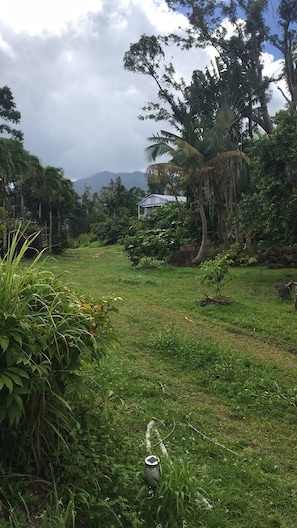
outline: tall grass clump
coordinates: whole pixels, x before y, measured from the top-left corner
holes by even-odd
[[[75,422],[71,407],[79,400],[86,389],[78,373],[83,360],[97,363],[115,338],[109,315],[114,306],[112,301],[93,302],[87,299],[81,299],[66,286],[62,279],[43,269],[42,264],[43,254],[39,252],[29,264],[22,261],[37,234],[21,242],[22,236],[19,231],[13,238],[8,252],[0,262],[0,448],[2,455],[2,471],[20,468],[35,471],[39,474],[53,462],[53,453],[57,452],[59,444],[67,442],[67,438]]]
[[[141,516],[145,526],[149,526],[163,528],[183,528],[181,527],[195,528],[199,526],[203,526],[203,521],[206,515],[213,507],[212,503],[204,496],[204,491],[202,487],[207,477],[206,468],[193,469],[192,464],[184,459],[178,459],[173,462],[165,457],[162,463],[162,475],[157,487],[154,491],[150,490],[146,491],[144,487],[141,489],[139,507],[141,511]]]

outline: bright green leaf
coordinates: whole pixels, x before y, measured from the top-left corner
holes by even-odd
[[[9,345],[10,340],[8,339],[10,338],[5,337],[1,336],[3,337],[0,337],[0,345],[4,353],[6,351]]]
[[[13,390],[13,382],[10,377],[9,378],[6,374],[2,374],[1,378],[0,379],[2,378],[3,381],[5,386],[7,387],[10,393],[11,394]]]

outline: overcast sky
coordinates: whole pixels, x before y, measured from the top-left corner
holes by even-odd
[[[74,180],[87,177],[101,171],[122,172],[145,171],[147,162],[144,151],[147,145],[146,138],[159,130],[163,126],[152,121],[139,121],[137,117],[141,112],[141,108],[147,101],[156,100],[156,88],[152,80],[144,76],[126,72],[123,67],[123,57],[130,44],[138,41],[142,34],[152,35],[174,31],[181,26],[186,26],[187,20],[181,15],[169,13],[163,0],[1,0],[0,23],[0,56],[1,86],[8,85],[11,89],[18,109],[21,113],[21,129],[24,134],[24,147],[39,158],[43,166],[50,165],[63,168],[66,177]],[[210,62],[211,50],[199,50],[177,54],[172,50],[178,74],[187,78],[194,69],[205,67]],[[273,56],[267,54],[265,61],[267,74],[271,75],[279,71],[280,64],[273,61]],[[280,91],[275,91],[271,109],[272,113],[285,105]]]

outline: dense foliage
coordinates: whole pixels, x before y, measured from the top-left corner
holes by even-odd
[[[195,237],[194,230],[195,224],[191,216],[191,211],[187,209],[185,204],[168,203],[161,207],[157,207],[153,212],[148,215],[141,218],[133,223],[130,227],[128,235],[124,238],[124,246],[130,259],[134,265],[147,264],[153,260],[161,262],[167,261],[169,256],[181,246],[189,241],[190,234]]]
[[[53,453],[68,437],[76,421],[72,408],[88,392],[87,387],[80,378],[79,371],[83,360],[95,365],[115,339],[114,332],[109,319],[109,312],[114,309],[112,301],[95,301],[80,298],[65,285],[63,280],[42,269],[42,252],[27,266],[22,266],[22,259],[30,246],[30,238],[23,243],[17,252],[20,233],[17,233],[11,243],[9,251],[0,262],[0,304],[1,308],[0,327],[0,441],[2,456],[1,464],[2,470],[6,471],[12,466],[16,472],[19,463],[21,468],[33,468],[40,473],[46,471],[49,463],[54,463]]]
[[[148,149],[154,162],[158,156],[168,155],[167,168],[165,163],[149,167],[149,183],[152,188],[160,189],[160,174],[170,173],[172,182],[179,176],[190,184],[185,192],[190,201],[195,200],[202,227],[201,251],[195,260],[198,264],[203,258],[203,245],[208,237],[213,238],[213,234],[207,232],[210,218],[216,225],[217,241],[226,247],[235,242],[245,244],[251,253],[253,242],[264,247],[271,235],[271,243],[291,244],[295,239],[295,220],[289,216],[294,212],[294,187],[296,135],[289,133],[289,128],[294,129],[297,96],[296,57],[296,6],[294,2],[279,1],[274,13],[279,29],[279,35],[274,34],[264,21],[269,2],[246,1],[214,2],[207,0],[198,4],[190,0],[173,1],[167,0],[169,7],[176,10],[184,6],[189,20],[189,28],[184,34],[159,36],[142,35],[138,42],[132,44],[124,56],[124,69],[149,76],[155,83],[157,102],[147,103],[140,118],[167,122],[175,132],[162,132],[149,139],[155,142]],[[216,49],[216,57],[211,65],[203,70],[194,70],[190,82],[177,78],[174,64],[167,60],[166,48],[170,45],[170,55],[174,45],[181,47],[185,54],[190,47],[204,48],[210,45]],[[278,78],[272,79],[264,76],[263,53],[268,42],[283,57],[283,70]],[[268,104],[270,100],[272,83],[276,83],[284,97],[286,119],[270,116]],[[277,186],[282,188],[284,183],[286,189],[284,200],[277,200]],[[240,156],[251,163],[247,173],[239,163]],[[277,83],[284,78],[288,87],[284,89]],[[278,148],[274,148],[274,142],[279,135]],[[285,145],[289,146],[289,159],[285,159],[287,149]],[[158,171],[158,179],[151,176]]]
[[[137,187],[126,189],[119,176],[115,180],[111,179],[109,184],[101,188],[100,193],[90,193],[89,189],[85,189],[82,198],[82,202],[84,206],[83,216],[87,225],[93,241],[97,241],[104,245],[110,245],[123,240],[129,229],[131,222],[136,218],[137,210],[137,204],[144,195],[144,191]]]
[[[40,230],[43,239],[42,244],[48,246],[50,251],[59,250],[71,232],[72,224],[71,220],[74,212],[78,213],[79,203],[71,181],[65,178],[61,168],[51,167],[42,167],[39,159],[23,148],[23,133],[13,126],[20,124],[21,114],[17,109],[10,87],[5,86],[0,89],[0,134],[4,134],[0,138],[0,187],[1,217],[1,234],[2,257],[9,244],[10,233],[14,231],[20,223],[24,226],[31,222]]]
[[[247,150],[252,161],[250,173],[250,191],[242,194],[240,205],[242,230],[246,237],[254,240],[254,245],[265,247],[275,244],[295,244],[297,235],[296,211],[297,195],[297,140],[297,114],[281,110],[274,118],[275,127],[269,136],[262,136],[248,143]]]

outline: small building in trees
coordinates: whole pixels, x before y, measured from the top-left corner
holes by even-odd
[[[186,197],[180,196],[163,195],[157,194],[151,194],[137,203],[138,211],[138,218],[145,216],[149,214],[157,207],[163,206],[165,204],[174,202],[185,203],[187,199]]]

